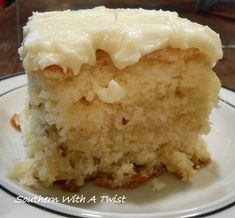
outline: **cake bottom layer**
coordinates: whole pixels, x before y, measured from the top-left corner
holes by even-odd
[[[145,182],[154,177],[157,177],[168,171],[173,173],[178,178],[185,181],[190,177],[196,174],[198,169],[203,165],[210,163],[211,159],[203,140],[199,138],[196,143],[193,137],[194,147],[185,147],[184,150],[167,145],[163,146],[155,157],[157,161],[153,161],[151,164],[141,165],[133,163],[129,160],[123,163],[113,163],[109,166],[100,167],[98,163],[95,163],[96,159],[89,163],[87,162],[86,158],[77,157],[83,154],[78,155],[73,151],[66,151],[60,147],[55,147],[52,143],[51,146],[55,149],[48,150],[31,158],[29,158],[16,164],[10,171],[10,178],[17,179],[23,184],[29,186],[36,186],[40,184],[44,186],[50,186],[53,184],[57,184],[67,191],[77,191],[87,181],[94,181],[97,186],[113,189],[118,188],[135,188]],[[144,154],[147,156],[152,156],[154,151],[150,151],[152,152]],[[70,153],[69,157],[64,156],[66,152]],[[87,171],[92,167],[93,169],[88,174]],[[81,165],[80,169],[78,169],[77,165]],[[61,158],[62,154],[65,158]],[[126,156],[125,159],[129,159]],[[83,172],[86,175],[82,175]]]

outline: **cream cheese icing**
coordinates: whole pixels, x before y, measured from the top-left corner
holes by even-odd
[[[39,70],[55,64],[61,66],[65,72],[69,67],[77,75],[82,64],[95,65],[96,59],[96,49],[102,49],[108,53],[113,63],[119,70],[137,62],[144,55],[167,46],[184,49],[191,48],[197,48],[206,55],[212,66],[222,57],[222,47],[219,35],[212,30],[208,26],[204,26],[179,17],[176,12],[139,9],[110,9],[103,7],[97,7],[92,9],[71,11],[73,10],[38,13],[33,13],[24,29],[24,39],[19,51],[26,72]]]
[[[107,88],[100,87],[94,80],[93,83],[93,88],[95,93],[99,98],[102,101],[108,103],[112,103],[120,101],[120,100],[126,96],[126,92],[124,88],[119,85],[119,83],[112,79],[112,80],[109,81],[108,86]]]

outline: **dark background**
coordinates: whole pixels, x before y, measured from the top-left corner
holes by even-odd
[[[95,6],[104,5],[111,8],[124,7],[141,7],[149,9],[160,9],[173,11],[177,11],[181,17],[184,17],[204,25],[207,25],[220,34],[223,46],[224,58],[216,65],[215,70],[221,80],[223,86],[235,89],[235,0],[212,1],[208,0],[148,0],[115,0],[111,1],[103,0],[52,0],[48,1],[44,0],[12,0],[10,1],[5,1],[5,5],[0,10],[0,77],[3,76],[23,71],[21,63],[18,56],[17,49],[20,45],[22,38],[22,28],[33,11],[45,11],[71,9],[91,8]]]

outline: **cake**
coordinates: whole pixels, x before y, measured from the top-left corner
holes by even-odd
[[[20,126],[27,155],[26,159],[18,161],[10,170],[10,177],[27,186],[34,186],[38,184],[48,187],[54,184],[62,184],[70,189],[83,186],[89,179],[106,188],[135,187],[151,178],[156,177],[165,172],[173,173],[184,182],[197,173],[201,165],[210,163],[211,158],[202,136],[210,132],[209,114],[217,103],[220,82],[212,68],[222,56],[221,42],[219,36],[210,28],[179,17],[175,12],[139,9],[110,9],[101,7],[91,9],[70,11],[72,10],[37,13],[33,13],[24,29],[24,39],[19,51],[28,80],[28,99],[24,110],[20,117]]]

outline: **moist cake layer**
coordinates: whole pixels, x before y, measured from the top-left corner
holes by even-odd
[[[18,178],[21,182],[27,185],[33,185],[39,182],[47,186],[61,180],[80,186],[88,179],[96,179],[97,184],[113,188],[124,186],[133,187],[145,181],[153,175],[159,175],[164,169],[175,174],[180,178],[185,180],[196,173],[199,166],[210,161],[210,156],[201,137],[202,134],[207,134],[210,130],[208,116],[212,108],[216,104],[220,83],[217,77],[210,67],[207,58],[196,49],[183,50],[172,48],[165,48],[142,57],[139,62],[122,70],[117,69],[106,52],[98,51],[96,55],[96,66],[83,65],[79,74],[75,76],[71,71],[64,75],[62,68],[54,65],[43,70],[28,73],[29,85],[29,103],[22,117],[22,129],[28,155],[28,159],[16,165],[11,173],[14,178]],[[125,96],[113,103],[106,103],[97,93],[97,87],[105,90],[112,96],[113,92],[108,92],[110,81],[115,81],[116,86],[125,92]]]

